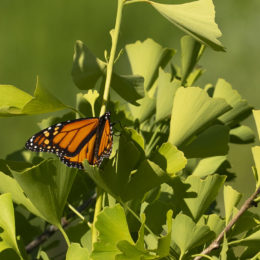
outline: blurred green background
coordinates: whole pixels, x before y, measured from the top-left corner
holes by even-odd
[[[71,105],[75,105],[75,95],[78,91],[72,81],[70,74],[72,63],[74,42],[81,39],[97,56],[103,59],[105,49],[109,50],[110,46],[109,30],[114,26],[117,0],[0,0],[0,84],[12,84],[32,94],[36,84],[36,76],[39,75],[42,85],[48,89],[65,103]],[[216,83],[217,78],[221,77],[231,83],[248,102],[256,108],[260,110],[260,72],[260,37],[259,33],[260,19],[260,0],[247,1],[239,0],[215,1],[216,11],[216,20],[223,34],[221,41],[227,50],[225,53],[217,52],[207,49],[199,64],[205,68],[206,72],[196,84],[203,86],[207,83]],[[145,39],[149,37],[166,47],[170,47],[179,50],[179,40],[183,33],[174,27],[147,4],[141,3],[127,6],[124,11],[119,43],[121,47],[125,44]],[[8,154],[23,147],[26,140],[38,130],[37,122],[50,115],[9,118],[1,118],[0,158],[4,158]],[[253,176],[250,169],[253,164],[250,145],[230,145],[230,159],[233,167],[232,171],[237,172],[237,178],[232,182],[233,186],[246,195],[252,193],[255,187]],[[256,131],[252,117],[244,122]],[[180,3],[184,1],[167,0],[168,3]],[[174,59],[178,60],[178,53]]]

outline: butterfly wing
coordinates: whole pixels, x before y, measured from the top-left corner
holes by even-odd
[[[97,130],[97,140],[95,148],[95,158],[97,162],[98,165],[102,162],[103,158],[108,158],[110,155],[112,150],[113,138],[112,133],[113,135],[112,127],[110,123],[110,120],[109,113],[106,117],[106,113],[103,117],[105,118],[100,118],[99,127]]]
[[[49,127],[32,136],[26,143],[25,148],[33,151],[54,153],[59,156],[60,160],[70,167],[76,167],[82,169],[83,167],[82,163],[86,158],[90,165],[100,165],[104,157],[109,157],[112,149],[112,130],[110,122],[110,113],[108,112],[99,118],[90,118],[76,119],[76,120],[59,123]]]
[[[61,157],[65,155],[70,157],[77,155],[80,151],[91,138],[95,135],[99,122],[99,118],[87,118],[83,119],[78,119],[61,123],[56,124],[45,129],[36,134],[29,139],[26,143],[25,148],[33,151],[42,152],[51,152],[56,154]]]

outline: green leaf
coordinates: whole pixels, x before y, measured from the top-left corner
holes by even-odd
[[[69,193],[75,177],[77,170],[68,167],[57,160],[48,159],[43,161],[39,164],[25,170],[21,172],[15,171],[11,169],[12,174],[34,206],[39,211],[46,221],[56,226],[60,227],[60,222],[67,199]]]
[[[24,114],[39,114],[57,111],[62,110],[67,108],[66,106],[55,97],[46,90],[48,89],[43,88],[40,83],[38,78],[37,81],[36,87],[34,93],[34,97],[27,103],[25,105],[22,110],[23,115]]]
[[[231,219],[234,207],[236,207],[238,204],[242,196],[242,194],[241,194],[235,190],[230,186],[229,185],[225,185],[224,188],[224,197],[225,215],[226,225],[228,224]]]
[[[254,133],[250,127],[243,125],[239,125],[239,126],[234,128],[230,130],[230,142],[240,144],[245,144],[254,142],[255,137]]]
[[[157,164],[172,177],[178,172],[184,168],[187,163],[187,160],[184,155],[183,152],[179,151],[176,147],[169,143],[163,143],[159,149],[158,152],[156,152],[152,158],[152,161],[156,163]]]
[[[173,219],[171,237],[174,242],[179,248],[181,252],[181,255],[180,260],[184,254],[189,250],[200,245],[202,245],[214,237],[214,233],[210,230],[208,226],[199,224],[195,224],[192,219],[187,216],[183,214],[178,214],[174,220]]]
[[[135,101],[144,97],[144,78],[140,76],[132,75],[121,75],[114,73],[113,74],[111,83],[111,87],[116,91],[118,95],[128,102],[136,106],[140,106],[138,105],[140,104]]]
[[[246,100],[242,99],[238,92],[235,90],[233,90],[231,85],[223,79],[219,79],[216,84],[213,96],[215,98],[221,98],[225,99],[228,104],[232,107],[232,109],[219,117],[219,120],[225,124],[230,126],[234,126],[243,119],[247,117],[251,112],[252,109],[248,104]]]
[[[140,75],[144,77],[144,89],[149,90],[152,86],[155,80],[158,76],[158,71],[159,67],[164,68],[175,53],[174,49],[164,48],[157,43],[151,39],[148,39],[143,42],[138,41],[132,44],[126,45],[126,52],[131,66],[132,74],[135,75]]]
[[[253,114],[255,121],[256,125],[259,138],[260,141],[260,110],[253,110]]]
[[[227,260],[228,258],[227,251],[228,253],[228,242],[226,236],[226,234],[224,234],[224,236],[222,246],[221,252],[220,254],[221,260]]]
[[[229,232],[228,236],[231,237],[236,237],[242,233],[247,232],[250,230],[257,228],[258,225],[259,227],[259,216],[249,211],[245,211],[242,216],[241,215],[232,228],[231,232]],[[236,208],[234,208],[233,211],[233,217],[237,214],[239,210]]]
[[[161,237],[158,241],[158,245],[157,254],[161,257],[165,257],[169,255],[170,248],[171,242],[172,223],[172,217],[173,213],[172,210],[169,210],[167,213],[167,220],[166,218],[167,226],[167,234],[163,237]]]
[[[204,177],[205,177],[211,174],[217,173],[217,171],[222,164],[227,161],[227,156],[212,156],[214,157],[210,157],[203,159],[201,159],[198,164],[194,170],[192,174],[193,176]]]
[[[181,145],[215,120],[221,115],[231,108],[227,103],[226,103],[224,99],[216,98],[210,98],[205,91],[197,87],[192,87],[186,88],[180,87],[176,92],[174,99],[170,127],[170,131],[169,142],[177,146]]]
[[[138,119],[141,124],[143,122],[155,114],[156,106],[156,99],[148,96],[147,92],[146,95],[146,96],[140,100],[138,100],[138,102],[139,106],[134,106],[129,104],[128,106],[134,119]]]
[[[258,229],[254,232],[244,238],[236,240],[229,242],[229,245],[234,245],[239,246],[237,245],[250,246],[258,245],[259,247],[260,239],[260,230],[258,226]]]
[[[79,89],[86,89],[84,90],[92,89],[94,88],[97,81],[103,74],[105,71],[106,66],[105,62],[102,61],[94,56],[84,43],[78,40],[75,44],[74,55],[73,59],[72,76],[74,82]]]
[[[170,116],[172,109],[173,99],[176,91],[178,87],[182,86],[181,85],[180,81],[175,78],[172,81],[171,76],[171,74],[167,73],[161,68],[159,68],[158,85],[157,89],[156,102],[156,121],[159,121],[164,119]]]
[[[210,229],[211,230],[216,234],[217,237],[225,227],[225,221],[220,218],[221,217],[215,214],[209,214],[211,215],[203,216],[207,218],[206,223],[206,224]]]
[[[10,85],[0,85],[0,117],[13,116],[19,115],[22,113],[21,111],[25,104],[29,102],[32,98],[32,96],[14,86]]]
[[[147,252],[145,252],[138,250],[138,248],[127,241],[122,241],[118,242],[117,246],[120,250],[123,253],[121,254],[116,255],[116,260],[145,260],[158,259],[158,256],[152,255],[151,255]]]
[[[208,128],[192,140],[192,142],[186,145],[182,146],[180,146],[180,148],[184,153],[186,157],[191,158],[203,158],[212,156],[223,155],[227,154],[229,149],[228,143],[229,141],[229,129],[227,126],[221,125],[213,125]]]
[[[89,252],[87,248],[83,248],[77,243],[73,243],[69,246],[68,250],[66,254],[66,260],[75,260],[73,259],[82,260],[86,260],[90,259]]]
[[[221,176],[216,174],[214,175],[210,175],[205,178],[207,179],[202,180],[198,177],[196,176],[192,176],[192,175],[187,178],[185,182],[186,184],[190,184],[190,188],[186,191],[191,192],[198,194],[197,195],[197,196],[193,198],[186,198],[184,199],[194,220],[197,221],[205,212],[211,204],[215,199],[217,195],[219,190],[223,185],[226,178],[226,176]]]
[[[0,219],[0,252],[4,251],[4,250],[9,248],[14,250],[20,257],[22,259],[23,259],[18,247],[18,245],[16,239],[15,223],[14,214],[14,210],[11,197],[11,194],[5,193],[7,194],[0,195],[0,206],[1,210]]]
[[[256,176],[255,174],[256,180],[256,187],[259,187],[260,185],[260,146],[254,146],[253,148],[252,146],[252,151],[255,164],[256,168]]]
[[[113,207],[105,207],[103,211],[97,216],[96,227],[99,233],[98,237],[98,241],[94,245],[93,250],[91,255],[91,259],[96,260],[114,260],[117,254],[121,253],[117,246],[118,242],[123,240],[127,241],[132,244],[134,243],[129,232],[125,214],[123,209],[118,203]]]
[[[192,71],[194,67],[197,63],[200,57],[204,47],[197,41],[195,40],[191,37],[187,35],[181,38],[181,56],[182,74],[181,85],[185,84],[187,78]]]
[[[175,5],[173,4],[165,4],[149,1],[150,4],[162,15],[172,23],[179,28],[190,35],[197,40],[209,46],[215,50],[221,51],[225,50],[221,43],[217,38],[218,38],[222,35],[215,21],[215,14],[214,5],[212,0],[198,0],[193,2]]]
[[[44,217],[42,215],[38,210],[32,203],[25,195],[24,192],[15,179],[1,172],[0,173],[0,192],[2,193],[6,193],[8,192],[12,194],[12,198],[15,203],[19,205],[20,204],[26,207],[29,211],[38,216],[42,218]]]

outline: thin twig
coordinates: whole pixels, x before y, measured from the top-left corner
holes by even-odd
[[[237,214],[228,224],[215,240],[205,249],[199,254],[201,255],[205,255],[209,254],[212,250],[218,248],[220,245],[220,243],[223,238],[225,233],[227,233],[238,220],[244,212],[248,209],[253,206],[255,206],[254,200],[260,193],[260,186],[245,202]],[[198,260],[202,258],[204,256],[197,256],[193,259],[196,260]]]

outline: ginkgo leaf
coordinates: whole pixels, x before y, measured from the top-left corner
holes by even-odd
[[[1,93],[0,98],[0,115],[1,117],[6,116],[13,116],[21,114],[21,111],[25,104],[29,102],[32,98],[32,96],[25,92],[11,85],[0,85],[0,89]]]
[[[159,67],[164,68],[175,53],[174,49],[164,48],[160,45],[151,39],[148,39],[143,42],[138,41],[132,44],[128,44],[125,48],[130,64],[133,75],[140,75],[144,77],[144,89],[149,90],[157,77],[158,77],[158,71]]]
[[[16,239],[15,221],[14,216],[14,210],[12,201],[11,196],[11,194],[7,193],[6,194],[0,195],[0,206],[1,210],[0,219],[0,252],[4,251],[6,249],[10,248],[14,250],[18,255],[22,259],[23,259],[18,247],[18,245]]]
[[[173,106],[171,119],[170,128],[169,142],[177,146],[178,146],[189,140],[191,137],[200,131],[206,126],[207,126],[228,110],[230,109],[230,107],[223,98],[210,98],[207,93],[203,90],[197,87],[192,87],[186,88],[180,87],[176,92]]]
[[[170,116],[172,109],[173,99],[177,88],[181,86],[181,81],[175,78],[172,81],[171,76],[172,78],[171,74],[167,73],[161,68],[159,68],[159,73],[158,80],[157,84],[158,84],[157,88],[156,103],[156,121],[159,121],[166,118]]]
[[[68,108],[67,107],[46,89],[42,87],[39,81],[39,78],[37,78],[37,82],[36,87],[34,93],[34,97],[23,107],[22,112],[22,113],[27,114],[38,114],[52,112],[64,109]]]
[[[253,114],[255,121],[256,125],[259,138],[260,141],[260,110],[253,110]]]
[[[191,213],[191,215],[194,219],[196,221],[203,215],[210,205],[215,199],[219,191],[219,190],[223,185],[226,178],[226,176],[221,176],[216,174],[214,175],[210,175],[206,178],[203,180],[196,176],[189,176],[185,181],[185,183],[190,184],[190,189],[189,187],[188,192],[193,192],[197,194],[196,197],[192,198],[186,198],[184,199]]]
[[[67,199],[70,190],[74,180],[77,169],[72,169],[63,164],[57,160],[49,159],[50,160],[45,160],[34,166],[26,169],[22,171],[17,171],[10,169],[15,179],[34,206],[47,221],[60,228],[60,222]]]
[[[208,226],[200,224],[195,224],[192,219],[187,216],[183,214],[178,214],[173,221],[172,226],[172,239],[180,249],[181,253],[180,259],[183,259],[182,258],[187,251],[197,246],[202,245],[214,237],[214,233],[210,230]]]
[[[67,252],[66,255],[66,260],[75,260],[73,259],[82,260],[86,260],[90,259],[89,254],[89,252],[87,248],[83,248],[77,243],[72,243],[69,247]]]
[[[224,198],[225,214],[226,226],[231,219],[234,207],[236,207],[240,200],[242,196],[242,194],[233,189],[231,186],[227,185],[225,185],[224,188]]]
[[[189,34],[197,40],[211,47],[216,50],[221,51],[225,50],[218,38],[222,35],[220,30],[215,22],[215,14],[214,5],[212,0],[199,0],[188,3],[180,4],[166,4],[149,1],[152,6],[167,19],[176,26],[185,32]]]
[[[185,84],[187,78],[192,71],[199,59],[203,50],[203,48],[201,44],[193,38],[187,35],[181,38],[181,47],[182,53],[181,51],[182,70],[182,74],[181,85]]]
[[[219,117],[219,120],[225,124],[231,126],[236,126],[241,120],[245,118],[251,113],[252,107],[249,106],[246,100],[242,98],[238,92],[236,90],[232,89],[232,87],[228,82],[223,79],[218,79],[217,84],[216,84],[213,96],[215,98],[221,98],[225,99],[228,104],[233,108],[224,114]]]
[[[91,259],[96,260],[114,260],[116,255],[121,252],[117,246],[118,242],[123,240],[128,242],[134,245],[134,242],[131,237],[128,227],[124,210],[118,203],[113,207],[106,207],[101,211],[97,217],[97,220],[95,224],[96,228],[99,233],[98,237],[98,241],[94,243],[93,250],[91,255]]]

